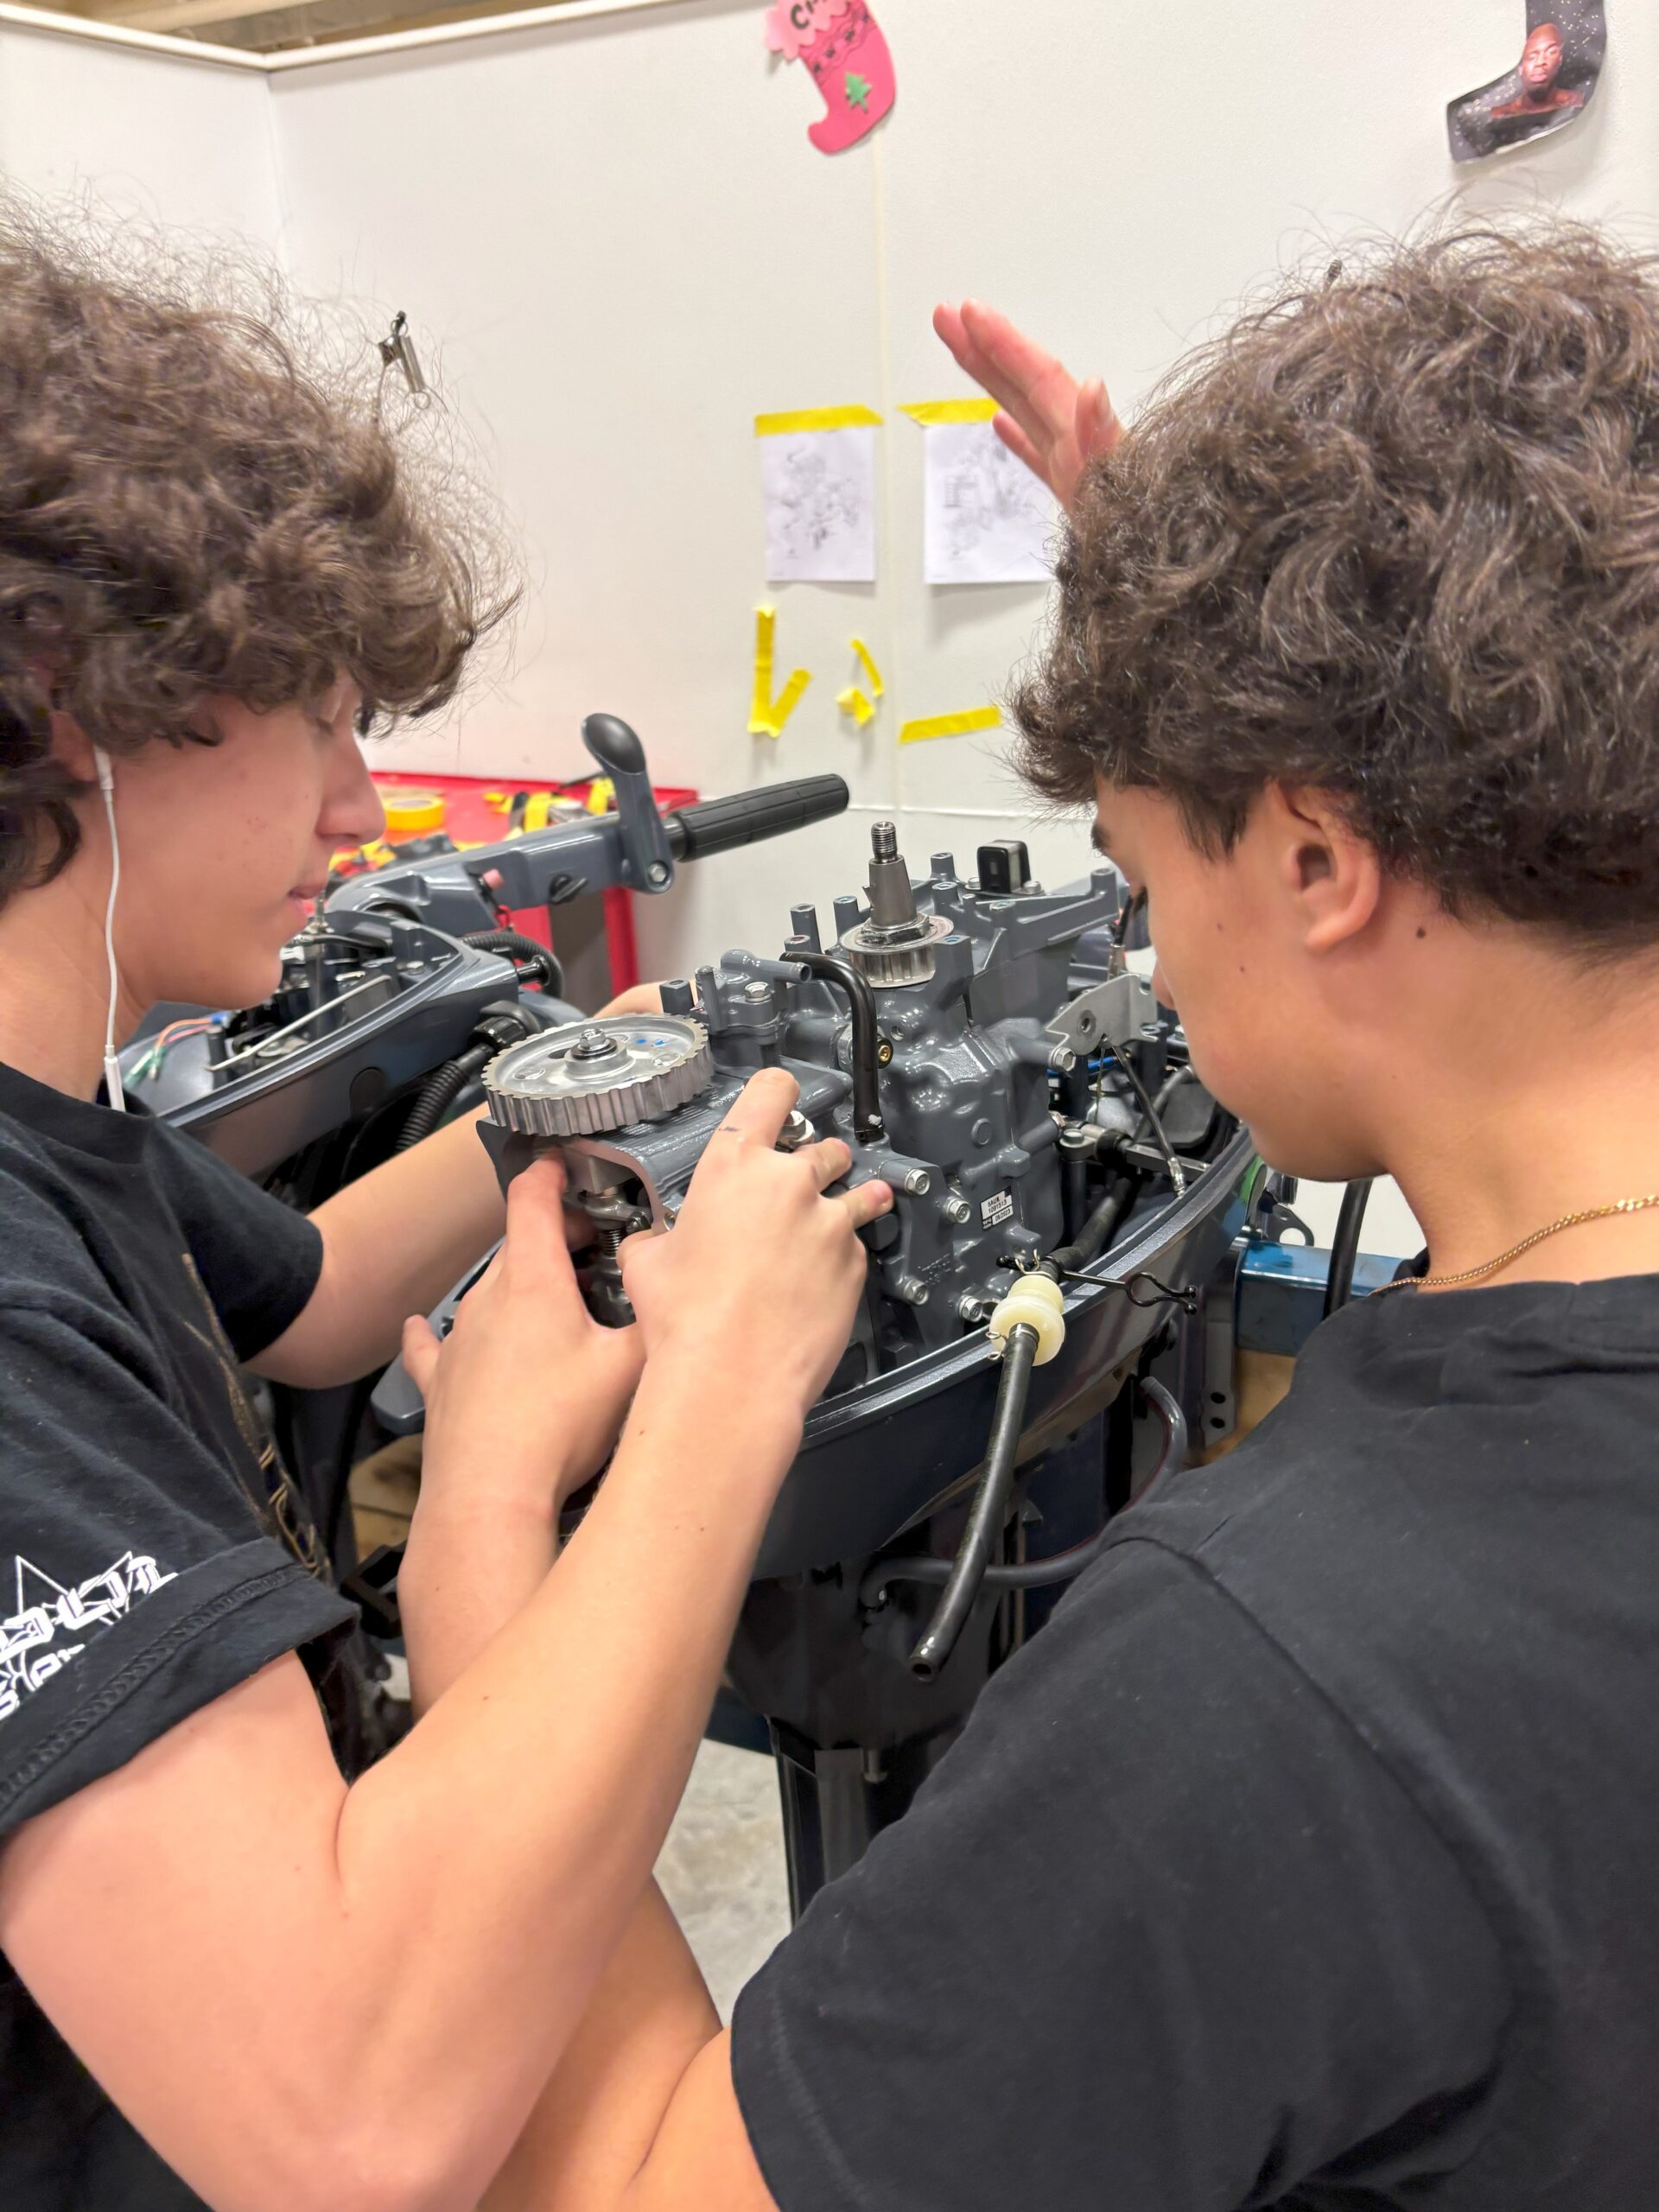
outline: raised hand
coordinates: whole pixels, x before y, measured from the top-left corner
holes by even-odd
[[[971,299],[957,307],[943,304],[934,312],[934,328],[961,367],[1005,410],[995,417],[993,429],[1004,444],[1050,487],[1064,506],[1071,507],[1088,464],[1099,454],[1111,451],[1123,433],[1102,379],[1093,378],[1080,385],[1059,360],[1045,353],[1001,314]]]

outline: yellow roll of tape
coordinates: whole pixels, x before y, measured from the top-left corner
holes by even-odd
[[[383,794],[388,836],[428,834],[442,829],[446,817],[446,804],[442,795],[432,791],[395,790]]]

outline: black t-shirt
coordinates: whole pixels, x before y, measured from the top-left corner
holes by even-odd
[[[1302,1356],[1289,1400],[1230,1458],[1178,1477],[1121,1519],[1114,1543],[988,1692],[910,1815],[813,1905],[737,2005],[734,2082],[760,2166],[783,2212],[1116,2212],[1437,2207],[1437,2212],[1625,2212],[1659,2204],[1659,1276],[1366,1299],[1320,1328]]]
[[[315,1681],[337,1746],[350,1739],[359,1699],[342,1646],[355,1611],[316,1569],[317,1543],[237,1372],[297,1317],[318,1280],[321,1241],[311,1225],[165,1124],[73,1100],[0,1066],[0,1835],[121,1765],[171,1726],[288,1651],[299,1649]],[[179,2212],[199,2202],[116,2111],[0,1958],[0,2203],[10,2212]]]

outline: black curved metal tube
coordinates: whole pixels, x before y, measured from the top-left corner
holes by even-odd
[[[1111,1523],[1093,1536],[1064,1552],[1020,1564],[989,1566],[979,1586],[1000,1592],[1037,1589],[1076,1580],[1104,1553]],[[1185,1463],[1188,1449],[1188,1426],[1179,1403],[1163,1384],[1147,1377],[1141,1382],[1142,1392],[1157,1410],[1166,1430],[1164,1448],[1136,1503],[1143,1502],[1167,1474]],[[880,1560],[868,1571],[860,1586],[860,1602],[868,1608],[880,1604],[887,1587],[896,1582],[947,1584],[955,1565],[950,1561],[924,1555]]]
[[[823,952],[790,952],[789,959],[821,980],[836,984],[847,995],[851,1010],[853,1094],[855,1135],[862,1144],[874,1141],[884,1135],[877,1075],[878,1020],[874,995],[868,981],[847,960]]]
[[[1031,1379],[1039,1341],[1036,1330],[1020,1324],[1012,1330],[1007,1340],[982,1478],[972,1503],[966,1529],[934,1613],[909,1659],[911,1670],[925,1680],[934,1680],[948,1661],[979,1593],[1006,1518]]]
[[[1323,1306],[1323,1318],[1327,1318],[1350,1301],[1364,1216],[1374,1179],[1361,1179],[1348,1183],[1339,1207]]]

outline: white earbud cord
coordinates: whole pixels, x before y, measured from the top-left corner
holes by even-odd
[[[109,991],[103,1065],[107,1103],[117,1111],[126,1111],[126,1103],[116,1042],[118,979],[114,942],[113,926],[120,877],[120,858],[114,807],[112,766],[106,752],[100,747],[93,747],[93,755],[107,821],[111,849],[111,873],[105,925],[105,934]]]

